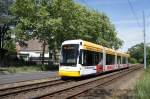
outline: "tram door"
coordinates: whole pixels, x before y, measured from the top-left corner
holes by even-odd
[[[81,55],[82,59],[81,66],[82,64],[81,69],[81,74],[84,75],[96,73],[96,70],[94,64],[94,58],[95,60],[94,55],[92,51],[84,50],[82,50],[82,54]],[[81,59],[81,58],[80,57],[80,59]]]
[[[117,56],[117,62],[118,68],[121,68],[121,56]]]

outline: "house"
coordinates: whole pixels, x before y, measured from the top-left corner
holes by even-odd
[[[38,42],[40,41],[37,39],[30,39],[32,40],[24,41],[20,41],[16,43],[16,49],[18,58],[25,60],[23,61],[32,62],[37,64],[41,64],[42,60],[43,46],[42,42]],[[49,60],[49,54],[48,45],[46,45],[45,50],[44,59],[44,63],[47,64],[48,64]]]

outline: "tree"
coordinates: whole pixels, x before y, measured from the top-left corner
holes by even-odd
[[[1,62],[0,60],[0,65],[3,65],[4,63],[4,56],[5,56],[7,52],[14,52],[15,50],[15,45],[13,41],[10,37],[11,37],[11,35],[9,31],[9,25],[10,27],[12,17],[9,10],[9,6],[11,5],[12,1],[13,0],[0,0],[0,58]]]
[[[9,8],[13,1],[14,0],[0,0],[0,24],[7,24],[11,21],[12,17],[10,13]]]
[[[13,17],[14,16],[11,16],[9,9],[9,8],[13,1],[11,0],[0,0],[0,22],[1,32],[4,32],[0,34],[4,36],[0,36],[1,38],[1,42],[3,42],[3,48],[9,51],[9,50],[14,51],[15,49],[15,45],[12,39],[10,39],[11,35],[10,31],[8,31],[9,29],[9,27],[12,23],[12,21],[11,21]]]
[[[107,16],[103,13],[97,12],[93,10],[87,8],[78,4],[76,4],[71,0],[52,0],[52,7],[49,9],[54,10],[50,12],[56,12],[52,14],[55,17],[61,17],[62,19],[62,26],[58,32],[57,30],[57,34],[58,34],[56,37],[57,41],[61,41],[58,44],[59,47],[61,43],[61,42],[68,39],[81,39],[90,41],[94,43],[100,44],[105,46],[108,47],[116,49],[120,48],[122,45],[123,41],[121,40],[117,37],[117,33],[115,30],[115,29],[114,25],[112,25]]]
[[[136,59],[138,63],[142,63],[143,65],[144,59],[144,44],[142,43],[138,44],[137,44],[131,47],[128,51],[132,58]],[[149,65],[150,62],[150,47],[147,46],[147,61]]]
[[[35,38],[39,39],[39,41],[43,42],[43,47],[42,62],[43,64],[44,59],[45,45],[48,44],[49,44],[49,47],[52,46],[51,48],[53,48],[53,40],[55,36],[54,34],[61,23],[61,18],[55,18],[51,17],[51,13],[48,12],[48,7],[50,4],[50,0],[48,3],[47,0],[40,0],[39,2],[35,2],[35,0],[24,0],[24,2],[21,1],[23,0],[16,0],[13,4],[11,8],[12,13],[16,16],[19,16],[19,21],[14,31],[16,32],[16,35],[18,39],[26,39]]]
[[[81,39],[90,41],[94,43],[100,44],[105,46],[108,47],[116,49],[120,48],[122,45],[123,41],[118,38],[115,29],[114,25],[110,22],[108,17],[103,13],[98,12],[87,8],[78,4],[77,4],[72,0],[23,0],[25,1],[19,0],[15,0],[12,6],[11,5],[11,10],[12,14],[18,18],[16,27],[14,30],[16,34],[16,38],[20,39],[24,39],[37,38],[42,42],[43,42],[43,52],[44,50],[45,43],[49,45],[49,50],[53,52],[55,55],[55,50],[60,48],[61,44],[64,40],[75,39]]]

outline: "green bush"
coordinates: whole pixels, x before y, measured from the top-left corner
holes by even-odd
[[[137,60],[135,58],[131,58],[130,57],[129,62],[133,64],[137,63]]]
[[[58,65],[50,65],[52,66],[44,65],[45,66],[39,65],[35,65],[31,66],[13,66],[2,68],[0,68],[0,73],[19,73],[28,72],[32,72],[45,71],[58,70]]]
[[[138,82],[135,89],[136,97],[134,98],[139,99],[150,99],[150,68],[147,68],[147,70],[145,70],[145,72],[142,76],[140,80]]]

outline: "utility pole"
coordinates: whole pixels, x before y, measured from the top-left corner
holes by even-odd
[[[145,27],[145,14],[143,10],[143,27],[144,39],[144,69],[146,69],[146,41],[145,36],[146,38]]]

